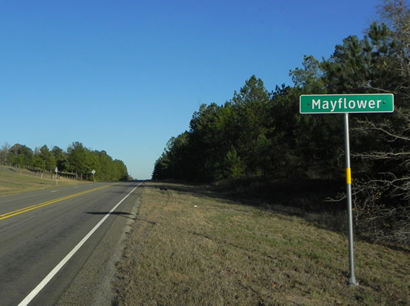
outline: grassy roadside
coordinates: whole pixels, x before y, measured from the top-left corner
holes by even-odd
[[[127,305],[149,304],[196,305],[214,305],[233,304],[246,305],[291,304],[391,304],[410,304],[410,272],[409,249],[396,250],[360,241],[356,242],[356,277],[361,286],[351,287],[346,285],[348,274],[347,243],[344,235],[318,227],[308,220],[283,212],[268,211],[227,201],[210,194],[206,195],[200,187],[163,183],[145,183],[141,189],[141,202],[136,220],[128,237],[123,259],[117,264],[117,278],[114,285],[118,296],[112,304]]]
[[[5,166],[0,166],[0,196],[4,195],[36,190],[54,187],[56,186],[56,180],[49,175],[44,175],[41,179],[41,177],[25,169],[21,169]],[[77,180],[72,180],[63,178],[59,178],[57,185],[70,185],[82,183]]]

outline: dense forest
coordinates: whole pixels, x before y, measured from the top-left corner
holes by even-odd
[[[45,145],[40,148],[36,148],[34,151],[25,145],[17,144],[10,146],[6,144],[0,150],[0,164],[30,169],[35,171],[54,172],[56,167],[59,173],[73,176],[79,179],[93,180],[91,171],[95,169],[95,179],[102,181],[116,181],[128,179],[128,173],[125,164],[120,160],[114,160],[104,151],[93,151],[85,147],[80,142],[75,142],[69,146],[66,152],[55,145],[51,150]]]
[[[163,153],[156,162],[152,179],[177,179],[202,182],[213,182],[224,179],[259,178],[283,180],[298,179],[312,179],[331,180],[343,182],[344,168],[343,115],[299,115],[299,98],[300,94],[363,93],[394,93],[395,109],[392,114],[355,114],[350,116],[353,186],[356,226],[371,233],[378,239],[409,243],[410,154],[410,12],[404,1],[391,0],[384,3],[380,10],[380,20],[371,24],[363,37],[349,36],[340,44],[335,46],[334,53],[327,59],[318,60],[312,56],[304,56],[303,67],[290,70],[293,86],[279,85],[272,91],[267,90],[262,80],[252,75],[239,91],[235,91],[232,98],[221,106],[214,103],[203,105],[193,114],[189,130],[169,140]],[[343,195],[335,196],[333,201],[343,201]]]

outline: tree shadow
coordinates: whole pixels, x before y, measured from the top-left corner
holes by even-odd
[[[318,180],[288,182],[284,181],[258,182],[251,182],[251,180],[246,180],[237,182],[233,181],[219,186],[215,185],[193,184],[181,182],[169,181],[151,181],[150,184],[142,184],[139,188],[145,188],[158,189],[162,192],[175,192],[207,197],[222,200],[228,204],[242,205],[255,207],[261,210],[274,212],[286,217],[293,216],[299,217],[318,228],[333,231],[347,236],[347,218],[346,205],[345,201],[331,202],[325,201],[326,198],[333,197],[339,192],[344,189],[345,185],[339,182]],[[406,253],[410,253],[410,249],[404,246],[389,243],[369,241],[366,237],[362,237],[359,233],[355,233],[356,239],[376,244]],[[255,184],[252,188],[251,184]]]
[[[111,212],[108,211],[104,212],[94,212],[90,211],[92,212],[85,212],[86,214],[95,215],[111,215],[120,216],[129,219],[135,220],[135,216],[133,214],[126,212],[117,211]]]
[[[345,189],[343,183],[337,185],[334,181],[318,180],[301,180],[293,182],[283,181],[248,179],[243,180],[235,180],[216,185],[194,184],[175,181],[156,182],[151,180],[151,184],[143,184],[139,188],[150,188],[162,190],[160,192],[175,191],[181,193],[194,194],[217,199],[222,199],[229,203],[258,207],[262,209],[270,208],[277,205],[286,206],[303,210],[305,212],[324,212],[341,211],[345,209],[344,202],[335,202],[330,204],[324,200]]]

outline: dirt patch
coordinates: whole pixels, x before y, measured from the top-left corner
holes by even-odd
[[[284,304],[399,304],[408,305],[410,292],[408,249],[397,250],[363,242],[356,242],[356,277],[361,286],[355,287],[347,286],[348,272],[347,243],[345,236],[316,226],[309,220],[283,213],[265,210],[208,196],[196,187],[174,184],[145,183],[141,190],[141,200],[137,217],[128,236],[123,256],[117,264],[115,287],[116,296],[112,304],[119,305],[165,304],[180,305],[223,305],[228,304],[249,305]]]

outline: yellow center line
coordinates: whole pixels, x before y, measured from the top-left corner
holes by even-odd
[[[0,215],[0,220],[3,220],[17,215],[37,209],[46,206],[59,202],[73,198],[79,196],[99,190],[109,187],[111,185],[105,185],[103,186],[84,191],[66,196],[52,200],[37,204],[26,207],[16,210],[3,214]]]

